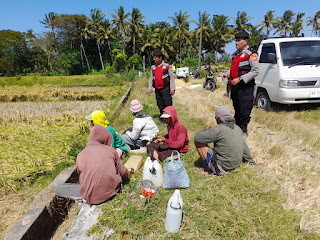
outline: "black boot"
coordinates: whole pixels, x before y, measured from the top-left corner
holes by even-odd
[[[243,125],[240,125],[241,130],[242,129],[244,135],[248,135],[247,130],[247,125],[246,124],[242,124]]]

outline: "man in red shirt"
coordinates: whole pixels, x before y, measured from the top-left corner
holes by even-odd
[[[168,106],[172,106],[172,97],[175,93],[175,82],[174,75],[173,71],[169,68],[169,64],[164,62],[164,56],[161,50],[155,50],[153,53],[153,58],[156,64],[151,67],[151,75],[149,81],[149,87],[148,92],[149,96],[155,91],[156,98],[158,107],[160,111],[160,116],[163,112],[163,109]]]

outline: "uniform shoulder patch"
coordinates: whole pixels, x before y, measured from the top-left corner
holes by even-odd
[[[156,67],[154,66],[153,65],[151,69],[153,70],[156,70]]]
[[[242,53],[240,57],[241,58],[243,58],[247,55],[244,53]]]
[[[257,54],[255,53],[252,54],[252,59],[253,61],[257,61]]]

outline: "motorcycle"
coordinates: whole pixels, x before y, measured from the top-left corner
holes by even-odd
[[[206,76],[204,84],[203,82],[203,87],[205,90],[214,91],[216,87],[216,82],[214,78],[215,73],[211,70],[210,69],[207,75]]]
[[[192,76],[192,78],[197,79],[201,79],[201,75],[199,69],[198,71],[198,67],[195,71],[196,72],[190,72],[190,76]]]

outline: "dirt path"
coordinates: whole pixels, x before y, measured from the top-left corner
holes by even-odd
[[[320,233],[320,214],[319,210],[320,206],[320,152],[318,148],[303,144],[298,135],[293,136],[291,126],[287,121],[283,121],[280,131],[275,131],[255,120],[261,118],[260,114],[266,114],[259,109],[253,109],[252,118],[249,127],[249,135],[246,140],[257,163],[264,163],[268,166],[260,169],[256,172],[274,183],[274,189],[280,189],[286,200],[284,207],[290,209],[296,209],[301,215],[301,219],[300,226],[301,230]],[[216,125],[214,120],[213,113],[216,107],[220,105],[227,105],[233,112],[232,101],[224,96],[224,87],[217,89],[212,93],[204,90],[201,88],[191,89],[184,88],[177,90],[174,101],[184,106],[190,117],[198,118],[211,125]],[[306,131],[317,131],[314,135],[320,134],[319,127],[314,124],[305,122],[301,120],[291,119],[291,121],[296,121],[292,124],[304,126],[299,129],[301,135],[306,134],[311,134]],[[276,118],[286,118],[286,114],[279,114],[275,112],[264,115],[271,121]]]

